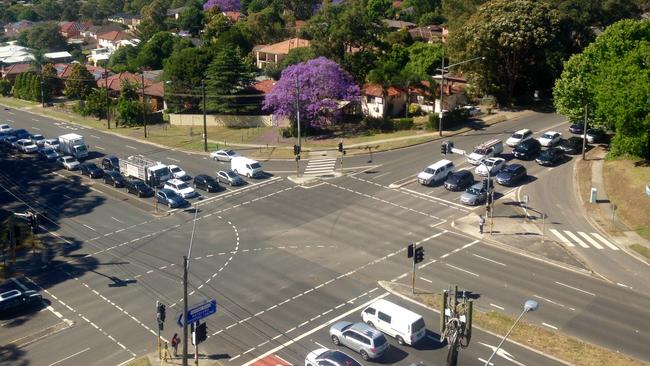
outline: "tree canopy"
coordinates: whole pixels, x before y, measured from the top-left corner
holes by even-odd
[[[69,98],[77,98],[84,99],[92,90],[96,83],[93,76],[84,65],[78,64],[73,64],[69,77],[66,79],[65,84],[64,95]]]
[[[48,23],[37,24],[21,32],[18,40],[21,45],[31,48],[47,51],[61,51],[65,50],[67,46],[67,42],[59,32],[59,26],[54,22],[46,22]]]
[[[254,80],[253,65],[240,55],[239,50],[231,47],[223,47],[217,53],[207,69],[206,76],[206,94],[211,95],[207,100],[210,108],[221,113],[233,113],[240,110],[239,101],[234,97],[237,93],[250,86]]]
[[[231,11],[240,11],[241,7],[240,0],[208,0],[203,6],[204,11],[208,11],[215,7],[217,7],[220,11],[224,12]]]
[[[581,53],[573,56],[565,63],[565,67],[554,88],[555,105],[559,113],[566,115],[571,121],[582,120],[586,105],[590,126],[614,130],[616,134],[611,143],[611,152],[615,155],[627,154],[650,159],[650,68],[647,63],[650,58],[650,20],[641,21],[623,20],[611,26]]]

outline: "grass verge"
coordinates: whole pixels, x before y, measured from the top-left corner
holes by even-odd
[[[650,248],[648,248],[642,245],[638,244],[634,244],[630,245],[630,248],[640,254],[644,257],[646,258],[646,260],[650,261]]]
[[[604,365],[613,366],[647,366],[648,364],[608,349],[580,340],[557,331],[552,331],[521,320],[508,338],[570,363],[581,366],[600,366]],[[478,327],[498,334],[503,336],[514,323],[514,318],[494,311],[482,312],[475,309],[473,316],[473,324]],[[441,298],[440,294],[420,293],[412,294],[410,286],[401,284],[383,284],[391,290],[418,301],[432,308],[437,309],[441,308]]]
[[[125,366],[151,366],[151,364],[149,358],[145,356],[134,359]]]

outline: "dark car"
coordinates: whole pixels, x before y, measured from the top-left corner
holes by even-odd
[[[220,182],[226,183],[232,186],[238,186],[243,184],[244,182],[242,178],[234,172],[231,170],[227,170],[229,171],[219,171],[217,174],[217,180]]]
[[[104,175],[104,171],[95,164],[93,163],[84,163],[80,164],[80,170],[82,175],[86,175],[90,177],[91,178],[102,178]]]
[[[578,154],[582,152],[583,146],[583,138],[575,136],[568,139],[562,141],[558,147],[562,151],[567,154]]]
[[[466,170],[460,170],[449,175],[444,183],[444,187],[448,190],[453,191],[457,191],[462,190],[470,186],[474,183],[474,176],[470,171]]]
[[[527,170],[523,165],[519,164],[512,164],[507,166],[497,174],[496,179],[497,183],[501,185],[509,186],[515,184],[527,176]]]
[[[150,197],[154,195],[154,190],[141,180],[134,179],[132,180],[126,180],[125,187],[128,193],[134,194],[138,197]]]
[[[103,169],[106,170],[110,170],[119,171],[119,160],[116,156],[112,155],[103,158],[101,164]]]
[[[537,154],[541,151],[541,143],[536,139],[531,139],[520,142],[513,151],[513,154],[516,158],[524,160],[529,160],[535,158]]]
[[[104,171],[104,177],[103,175],[104,183],[105,183],[113,186],[117,188],[118,187],[124,187],[125,183],[125,180],[123,176],[118,172],[109,170],[110,171]]]
[[[31,135],[27,130],[23,129],[17,129],[12,132],[14,136],[18,139],[30,139],[31,137]]]
[[[537,163],[543,166],[552,166],[556,165],[562,161],[564,157],[564,153],[563,150],[556,148],[550,148],[541,152],[536,159]]]
[[[590,143],[598,143],[605,142],[607,138],[607,134],[602,130],[598,129],[588,129],[586,133],[587,142]]]
[[[32,290],[21,291],[21,290],[14,289],[0,294],[0,313],[3,313],[18,310],[22,310],[21,308],[32,306],[42,303],[42,296],[36,292]]]
[[[156,195],[156,199],[158,202],[168,206],[169,208],[173,208],[183,206],[187,203],[184,199],[174,192],[172,190],[163,188],[157,191]]]
[[[220,187],[219,183],[213,178],[207,175],[202,174],[195,176],[193,184],[194,188],[200,189],[204,190],[208,192],[219,191]]]
[[[15,143],[18,139],[15,136],[11,135],[12,136],[7,136],[3,138],[2,142],[5,149],[10,150],[15,149]]]
[[[569,130],[571,133],[576,134],[583,134],[584,132],[584,123],[582,122],[578,122],[580,123],[577,123],[570,125]]]

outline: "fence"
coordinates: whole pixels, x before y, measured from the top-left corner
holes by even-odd
[[[283,127],[288,125],[288,120],[280,121],[274,121],[270,115],[206,115],[206,122],[207,126],[212,126],[233,127],[237,128],[248,127],[275,126]],[[170,125],[197,126],[203,126],[203,114],[169,114]]]

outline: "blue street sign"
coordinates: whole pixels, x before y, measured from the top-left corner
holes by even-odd
[[[217,311],[217,303],[215,299],[211,299],[200,303],[188,309],[187,323],[190,324],[216,313]],[[182,315],[182,311],[178,317],[177,323],[181,327],[183,326]]]

